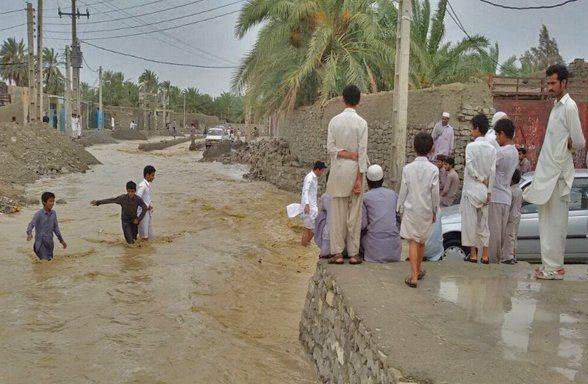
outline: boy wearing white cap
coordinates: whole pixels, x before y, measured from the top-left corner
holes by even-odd
[[[307,174],[304,180],[301,196],[301,206],[303,210],[302,219],[303,217],[304,227],[301,243],[303,246],[307,246],[313,238],[313,232],[315,228],[315,221],[318,214],[318,201],[317,197],[318,191],[318,177],[322,175],[327,167],[323,161],[316,161],[312,171]]]
[[[411,276],[405,280],[405,284],[413,288],[417,288],[417,282],[423,278],[425,274],[421,267],[424,255],[425,244],[431,233],[439,207],[439,172],[437,167],[427,160],[427,156],[433,148],[433,140],[430,134],[421,131],[414,137],[414,147],[418,157],[414,161],[403,168],[401,188],[397,206],[397,210],[402,216],[400,235],[409,242],[409,259],[411,266]]]
[[[442,116],[441,121],[437,123],[433,129],[432,133],[432,137],[434,142],[434,151],[431,156],[429,160],[433,160],[439,155],[449,156],[452,155],[454,148],[454,132],[453,127],[449,124],[450,114],[447,112],[443,112]]]
[[[494,148],[498,150],[500,146],[497,140],[497,135],[495,131],[495,127],[498,122],[499,121],[503,119],[507,119],[508,117],[506,113],[501,111],[499,111],[494,114],[490,124],[490,127],[484,137],[490,144],[494,146]]]
[[[395,191],[383,187],[384,175],[382,168],[378,165],[371,165],[367,171],[367,180],[369,191],[364,194],[362,213],[362,223],[361,248],[364,261],[379,263],[400,261],[401,255],[401,245],[398,225],[396,215],[397,201],[398,197]]]

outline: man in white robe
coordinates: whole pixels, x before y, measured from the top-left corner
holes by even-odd
[[[486,115],[479,114],[472,119],[472,136],[475,141],[466,145],[466,163],[464,173],[464,183],[460,205],[461,215],[461,238],[462,246],[470,248],[470,255],[464,260],[476,263],[478,259],[478,248],[482,249],[482,263],[489,264],[488,250],[489,240],[488,215],[488,206],[494,181],[496,158],[496,150],[484,137],[490,127]]]
[[[498,122],[499,121],[503,119],[507,119],[508,117],[506,113],[501,111],[499,111],[494,114],[492,119],[491,121],[490,128],[486,134],[485,137],[487,141],[491,144],[498,150],[500,146],[497,140],[497,136],[495,131],[495,127]]]
[[[454,150],[454,131],[453,127],[449,124],[450,116],[449,112],[443,112],[441,120],[435,126],[432,131],[432,135],[434,142],[434,151],[429,158],[431,161],[435,161],[436,158],[440,155],[447,156],[451,156]]]
[[[565,273],[564,266],[564,253],[567,234],[570,193],[574,177],[573,150],[580,150],[584,148],[586,143],[581,127],[577,106],[567,92],[567,86],[569,74],[566,66],[557,64],[550,67],[546,71],[549,93],[555,97],[554,106],[550,114],[544,141],[541,150],[531,186],[524,191],[523,197],[526,201],[538,205],[542,266],[534,272],[537,279],[562,280]]]
[[[304,229],[301,242],[302,246],[307,246],[311,241],[314,235],[316,220],[318,213],[318,177],[322,175],[327,167],[323,161],[318,161],[314,163],[313,170],[306,175],[303,184],[301,196],[301,206],[303,210],[302,217],[304,225]]]
[[[136,195],[142,199],[148,209],[143,218],[139,224],[138,230],[140,238],[144,241],[152,240],[154,237],[152,222],[153,209],[152,196],[152,182],[154,181],[156,170],[153,166],[149,165],[144,168],[143,172],[144,178],[137,188]],[[138,206],[137,216],[142,213],[142,208]]]
[[[343,90],[343,99],[346,106],[345,110],[330,121],[328,129],[327,150],[331,159],[331,166],[329,179],[327,183],[327,193],[332,197],[330,213],[332,217],[330,231],[330,244],[332,256],[329,262],[335,264],[343,264],[344,260],[342,254],[345,248],[350,257],[349,264],[361,264],[362,260],[359,256],[362,206],[363,199],[364,177],[368,167],[367,147],[368,139],[368,126],[366,121],[357,113],[355,108],[359,105],[361,94],[356,86],[350,85]]]

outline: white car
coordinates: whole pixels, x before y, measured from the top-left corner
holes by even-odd
[[[208,129],[207,134],[205,140],[208,142],[217,142],[225,140],[228,140],[229,138],[228,132],[222,127],[216,127]]]
[[[575,178],[570,195],[571,199],[569,211],[569,217],[565,262],[588,262],[588,170],[582,170],[576,170]],[[540,261],[540,248],[538,218],[538,206],[523,201],[522,212],[517,241],[516,254],[518,260]],[[445,258],[458,258],[462,259],[469,253],[469,249],[462,247],[461,242],[461,217],[458,204],[444,209],[442,213],[442,228]],[[520,185],[524,191],[530,184],[533,179],[534,173],[523,174]]]

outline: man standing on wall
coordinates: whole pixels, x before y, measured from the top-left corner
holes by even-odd
[[[453,127],[449,124],[450,114],[447,112],[443,112],[442,116],[441,121],[436,124],[432,131],[432,135],[434,142],[434,149],[433,154],[430,158],[431,161],[434,161],[438,155],[442,155],[446,157],[452,155],[454,148],[454,132]]]
[[[330,121],[328,129],[327,150],[331,160],[331,167],[330,176],[327,183],[327,193],[332,197],[331,208],[329,212],[332,216],[330,231],[330,247],[332,256],[328,263],[337,264],[344,264],[343,250],[346,249],[350,258],[350,264],[361,264],[363,259],[359,256],[363,191],[363,179],[368,166],[367,150],[368,136],[368,124],[356,111],[356,107],[360,104],[361,91],[355,85],[349,85],[343,91],[343,98],[346,109]]]
[[[565,273],[564,266],[564,254],[568,223],[568,211],[570,199],[570,193],[574,177],[573,151],[583,149],[586,143],[582,132],[577,105],[567,92],[567,87],[569,74],[567,69],[564,65],[558,64],[549,67],[546,72],[549,94],[555,96],[554,106],[551,110],[544,141],[541,150],[532,184],[523,194],[524,200],[539,206],[539,230],[541,247],[542,267],[535,270],[535,277],[539,279],[556,280],[562,280]]]

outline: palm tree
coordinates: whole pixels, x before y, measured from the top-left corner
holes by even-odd
[[[44,48],[43,53],[44,71],[45,77],[44,82],[45,92],[51,94],[62,94],[64,90],[64,78],[59,68],[59,56],[57,52],[52,48]]]
[[[159,85],[159,81],[158,77],[155,72],[148,69],[146,69],[139,78],[139,84],[142,90],[149,93],[156,93]]]
[[[28,85],[28,60],[24,53],[25,47],[23,40],[18,41],[14,38],[8,38],[3,44],[0,50],[0,75],[11,84],[19,86],[24,86]]]

